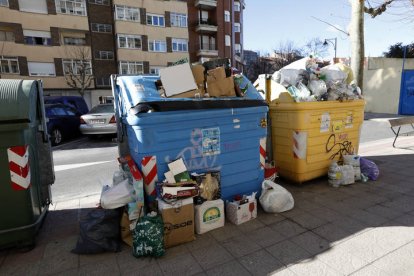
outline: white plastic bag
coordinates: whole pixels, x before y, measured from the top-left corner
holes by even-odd
[[[337,188],[341,185],[343,176],[342,175],[342,167],[338,165],[336,161],[335,161],[331,163],[331,164],[328,171],[328,183],[332,186],[336,188]]]
[[[342,168],[342,178],[341,185],[347,185],[355,183],[355,178],[354,169],[352,165],[343,165]]]
[[[354,170],[355,180],[356,181],[360,181],[361,179],[361,175],[360,160],[360,156],[358,155],[343,155],[343,160],[345,165],[352,165]]]
[[[114,209],[125,205],[133,201],[134,201],[132,195],[134,191],[132,185],[130,185],[128,179],[126,179],[118,184],[112,187],[111,187],[102,193],[100,203],[103,209]]]
[[[294,207],[294,200],[290,192],[281,186],[269,180],[264,180],[262,183],[262,192],[259,200],[265,212],[272,213],[277,213],[287,211]]]

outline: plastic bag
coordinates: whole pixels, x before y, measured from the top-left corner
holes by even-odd
[[[329,65],[324,67],[320,69],[321,75],[325,76],[326,82],[333,81],[338,81],[342,83],[344,83],[348,75],[341,70],[334,64],[333,65]]]
[[[265,212],[272,213],[277,213],[287,211],[294,207],[294,200],[291,193],[281,186],[269,180],[264,180],[262,183],[262,192],[259,200]]]
[[[332,162],[329,168],[328,173],[328,183],[332,186],[336,188],[337,188],[341,185],[342,179],[342,170],[341,166],[338,165],[336,161],[334,162]]]
[[[136,257],[149,256],[160,257],[165,254],[164,243],[164,224],[162,219],[160,215],[151,216],[147,215],[139,219],[133,232],[133,255]]]
[[[342,167],[341,165],[342,175],[341,185],[347,185],[355,183],[355,177],[354,170],[352,165],[343,165]]]
[[[102,193],[100,203],[103,209],[114,209],[125,205],[134,200],[132,196],[134,192],[132,185],[129,184],[129,180],[125,178],[125,180],[121,182],[115,186],[111,187]]]
[[[75,248],[70,252],[77,254],[94,254],[108,251],[111,252],[118,252],[121,250],[120,231],[121,210],[117,210],[95,209],[87,214],[87,216],[80,221],[80,235]]]
[[[354,175],[355,181],[360,181],[361,179],[360,159],[360,156],[358,155],[343,155],[343,160],[345,165],[352,165],[354,170]]]
[[[362,157],[360,159],[361,173],[368,177],[369,179],[374,181],[378,179],[379,173],[379,169],[377,165],[374,162]]]
[[[327,93],[327,87],[325,82],[321,80],[311,80],[308,86],[312,93],[314,95],[318,98]]]

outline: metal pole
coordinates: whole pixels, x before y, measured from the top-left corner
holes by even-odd
[[[335,37],[334,52],[334,64],[336,62],[337,54],[337,38]]]

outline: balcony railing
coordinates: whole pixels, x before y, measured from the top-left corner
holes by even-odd
[[[201,43],[203,44],[198,44],[198,49],[204,51],[214,51],[218,50],[216,48],[216,44],[208,43]]]
[[[210,19],[201,19],[196,23],[195,30],[196,32],[201,33],[213,33],[217,32],[218,27],[216,22]]]

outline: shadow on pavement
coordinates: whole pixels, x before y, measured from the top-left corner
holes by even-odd
[[[52,147],[52,151],[65,150],[82,149],[99,148],[112,147],[117,146],[116,137],[116,135],[98,135],[95,137],[82,137],[75,140],[68,141],[68,142],[58,146]]]

